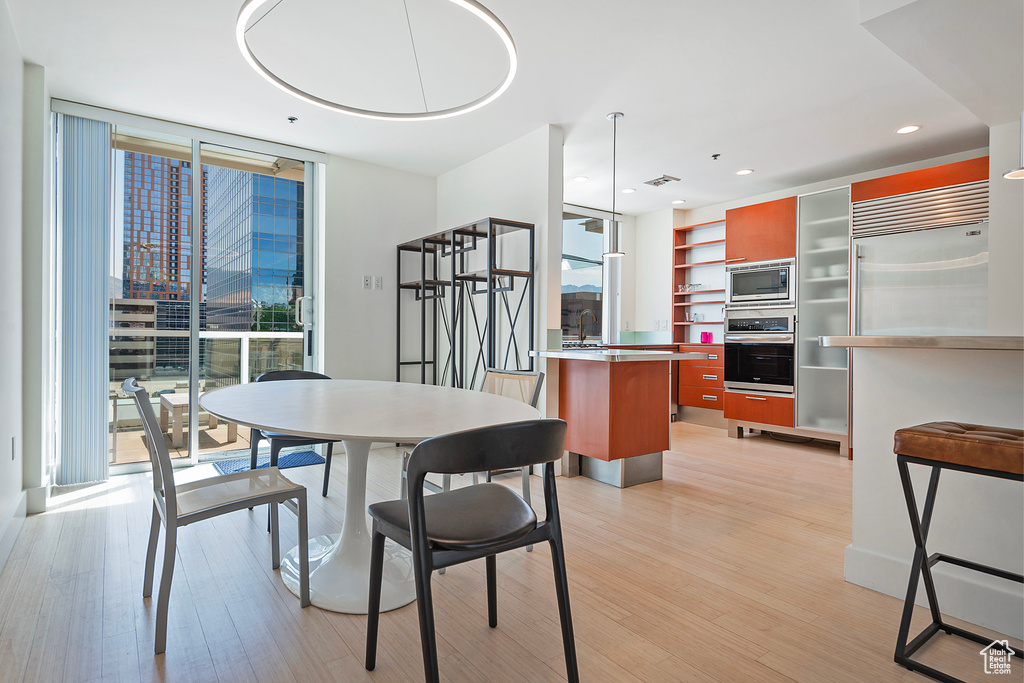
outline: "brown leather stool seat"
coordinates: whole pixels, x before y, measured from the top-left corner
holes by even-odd
[[[911,659],[912,655],[933,636],[942,632],[1006,651],[998,642],[989,644],[991,639],[944,622],[940,610],[931,570],[934,565],[943,562],[1018,583],[1024,583],[1023,575],[941,553],[927,554],[926,545],[941,471],[947,469],[978,475],[1024,482],[1024,434],[1022,430],[954,422],[933,422],[896,430],[894,450],[910,518],[915,544],[915,553],[893,660],[909,669],[948,683],[963,683],[960,679]],[[919,579],[923,579],[932,621],[924,630],[910,641],[909,634]],[[930,475],[923,511],[918,510],[909,469],[911,464],[929,467]],[[1022,658],[1021,648],[1009,650],[1012,656]]]
[[[996,427],[954,422],[932,422],[901,429],[895,432],[894,452],[906,456],[1019,475],[1024,474],[1024,430]]]

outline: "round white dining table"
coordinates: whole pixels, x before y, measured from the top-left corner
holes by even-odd
[[[223,420],[256,429],[343,442],[346,454],[347,468],[345,515],[341,534],[317,536],[309,541],[311,603],[326,610],[356,614],[367,613],[371,545],[366,512],[366,473],[370,447],[373,442],[415,444],[431,437],[467,429],[540,418],[538,410],[522,402],[482,392],[420,384],[354,380],[291,380],[241,384],[206,392],[200,399],[201,409]],[[389,542],[386,552],[380,610],[396,609],[416,599],[411,556],[405,549]],[[282,559],[281,572],[286,586],[298,596],[298,555],[296,546]]]

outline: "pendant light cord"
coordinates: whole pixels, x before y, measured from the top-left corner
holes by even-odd
[[[617,141],[617,123],[618,117],[612,118],[613,126],[613,183],[612,220],[613,224],[612,229],[615,230],[614,223],[616,219],[616,215],[615,211],[616,205],[616,167],[617,163],[616,159]]]
[[[407,0],[403,0],[403,4],[407,21],[407,25],[411,41],[416,68],[423,101],[424,111],[429,111],[425,94],[420,66],[418,59],[418,54],[416,49],[414,37],[407,5]]]
[[[275,9],[284,1],[282,0],[278,0],[278,2],[276,3],[268,10],[263,15],[247,28],[245,30],[246,33],[253,28],[271,13]]]

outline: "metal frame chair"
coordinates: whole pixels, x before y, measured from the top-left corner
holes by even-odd
[[[562,457],[567,423],[557,419],[543,419],[469,430],[429,439],[416,446],[409,459],[409,498],[373,504],[367,509],[373,520],[365,668],[375,669],[385,541],[387,537],[412,551],[424,667],[426,680],[439,681],[430,581],[433,570],[485,557],[489,626],[497,626],[496,554],[543,541],[550,543],[568,681],[579,681],[559,512],[557,503],[553,462]],[[546,518],[539,522],[533,509],[511,489],[496,484],[484,483],[424,497],[424,482],[427,473],[455,474],[532,466],[543,463]]]
[[[144,576],[143,598],[151,597],[158,540],[161,524],[165,531],[164,555],[158,599],[154,650],[156,654],[164,653],[166,646],[168,604],[176,553],[177,529],[192,523],[262,504],[269,504],[272,538],[272,567],[277,570],[280,565],[280,542],[278,522],[278,504],[283,503],[298,516],[298,545],[300,558],[300,601],[303,608],[310,604],[306,488],[288,480],[274,467],[214,477],[175,486],[171,460],[147,391],[137,384],[136,378],[128,378],[123,384],[123,391],[134,399],[143,423],[152,466],[153,486],[153,509]]]
[[[270,444],[270,467],[276,467],[278,463],[278,456],[283,447],[308,446],[326,444],[325,466],[322,492],[322,496],[327,497],[333,450],[334,441],[326,441],[322,439],[310,438],[252,429],[250,433],[251,469],[255,470],[257,466],[257,458],[258,446],[261,439],[267,439]],[[302,370],[276,370],[266,372],[256,377],[255,382],[290,380],[302,380],[306,379],[323,380],[331,380],[329,376],[317,372]]]

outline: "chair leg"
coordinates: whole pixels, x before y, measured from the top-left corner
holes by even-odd
[[[568,586],[564,555],[560,533],[560,530],[556,530],[549,542],[551,549],[552,562],[555,579],[556,596],[558,604],[567,674],[567,678],[570,683],[578,683],[579,676],[568,591]]]
[[[400,499],[407,499],[408,493],[407,467],[410,454],[408,451],[404,451],[402,457],[401,481],[400,484]]]
[[[279,522],[279,504],[275,502],[268,505],[269,510],[272,551],[272,569],[279,569],[280,565],[280,545]]]
[[[431,683],[439,683],[439,674],[430,582],[432,569],[430,561],[430,551],[425,545],[426,541],[422,540],[422,546],[417,547],[416,541],[413,548],[416,595],[416,601],[418,612],[421,637],[421,645],[424,668],[425,680]]]
[[[530,466],[526,466],[522,468],[522,484],[523,498],[527,505],[532,506],[530,480]],[[528,553],[533,551],[533,545],[528,545],[526,549]]]
[[[486,573],[489,627],[493,628],[497,626],[497,604],[496,581],[496,555],[490,555],[486,557]]]
[[[143,592],[143,598],[151,597],[154,573],[155,560],[161,522],[160,516],[155,501],[154,501],[149,539],[147,550],[144,579]]]
[[[447,492],[451,490],[451,484],[452,474],[442,474],[442,491]],[[446,568],[442,568],[436,571],[439,574],[443,574],[446,572]]]
[[[328,443],[326,451],[322,496],[327,497],[332,462],[333,450],[333,443]]]
[[[251,458],[250,465],[250,469],[253,470],[257,469],[257,464],[258,446],[261,439],[261,432],[256,429],[250,429],[250,454]],[[248,508],[250,511],[254,508],[250,507]]]
[[[277,467],[279,454],[283,446],[281,442],[270,439],[271,449],[270,460],[269,467]],[[270,508],[274,506],[272,505],[274,504],[268,505],[268,514],[267,531],[271,532],[271,515]]]
[[[298,545],[300,564],[300,604],[303,608],[308,607],[311,603],[309,580],[310,571],[309,562],[308,522],[305,490],[301,490],[297,496],[298,510]]]
[[[374,528],[372,533],[367,622],[367,634],[365,658],[365,668],[371,671],[375,668],[380,606],[380,599],[382,584],[384,549],[386,537],[378,532],[374,522]]]
[[[167,624],[167,617],[169,598],[176,554],[176,526],[171,522],[165,529],[165,545],[160,587],[158,597],[155,636],[155,654],[162,654],[166,648]]]

